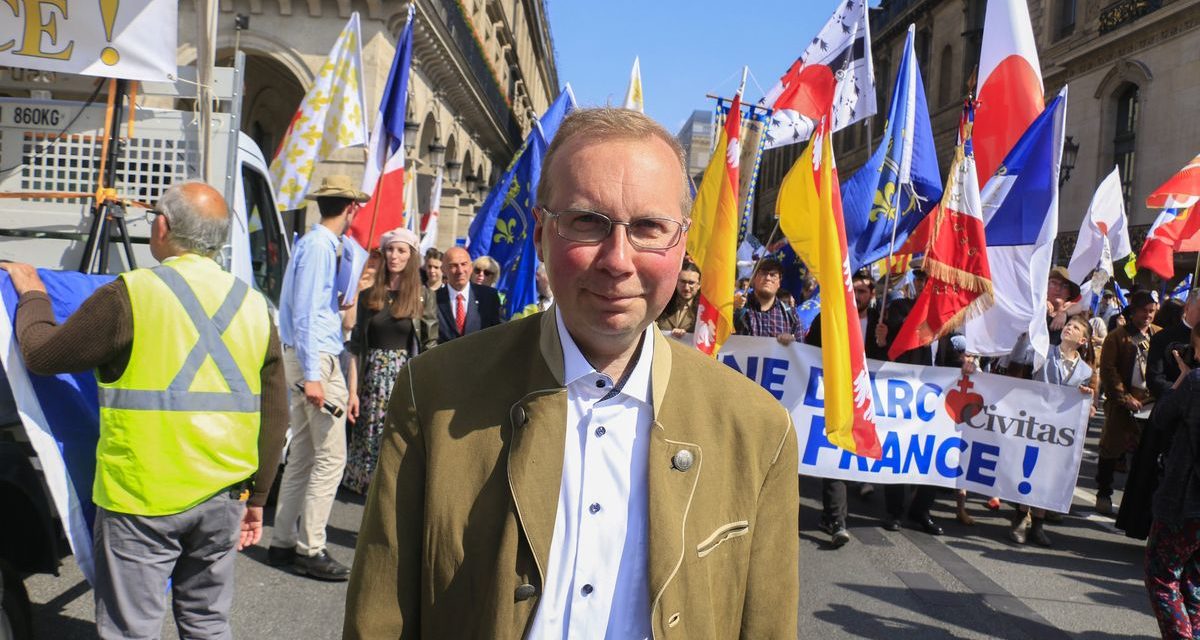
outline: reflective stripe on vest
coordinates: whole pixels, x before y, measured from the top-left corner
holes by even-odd
[[[160,266],[150,270],[167,285],[179,301],[199,334],[196,344],[189,353],[183,365],[166,390],[158,391],[104,387],[100,389],[101,405],[115,409],[198,412],[203,411],[234,412],[259,412],[262,397],[251,393],[248,385],[221,336],[232,322],[248,293],[249,287],[242,281],[235,278],[233,287],[214,315],[210,318],[188,284],[178,272],[169,267]],[[189,390],[207,356],[211,357],[230,388],[230,392],[195,392]]]

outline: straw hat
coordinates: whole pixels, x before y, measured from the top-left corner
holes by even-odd
[[[357,189],[348,176],[338,174],[328,176],[322,179],[321,186],[304,197],[309,200],[315,200],[321,197],[336,197],[349,199],[363,204],[370,199],[369,195]]]

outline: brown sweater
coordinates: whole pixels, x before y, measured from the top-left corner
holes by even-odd
[[[133,317],[128,291],[123,280],[117,279],[95,291],[62,326],[56,324],[49,298],[44,292],[30,291],[20,297],[17,308],[15,333],[28,369],[39,376],[95,369],[100,380],[111,383],[123,374],[131,356],[133,336]],[[272,323],[266,357],[261,370],[261,423],[258,440],[259,468],[254,477],[254,491],[248,502],[254,506],[263,506],[276,475],[288,427],[287,392],[279,338]]]

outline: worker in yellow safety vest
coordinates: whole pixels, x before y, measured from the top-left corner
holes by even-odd
[[[100,427],[93,495],[96,624],[101,638],[158,637],[166,610],[170,583],[180,638],[229,638],[236,551],[259,542],[262,530],[262,507],[273,482],[287,428],[287,398],[280,343],[263,296],[221,268],[211,257],[227,242],[230,224],[228,206],[216,189],[197,181],[170,186],[148,215],[151,253],[162,265],[149,269],[136,269],[97,289],[61,326],[56,324],[47,291],[33,266],[15,263],[2,264],[19,295],[15,334],[29,371],[45,375],[95,369],[99,386]]]

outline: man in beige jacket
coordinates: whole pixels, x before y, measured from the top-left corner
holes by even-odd
[[[557,297],[548,311],[445,344],[411,361],[398,377],[357,547],[347,602],[345,638],[796,638],[798,613],[797,438],[786,410],[754,383],[689,347],[662,337],[652,324],[670,298],[683,260],[690,205],[681,149],[670,134],[637,111],[592,108],[567,117],[545,156],[534,237]],[[464,399],[461,389],[481,390]]]

